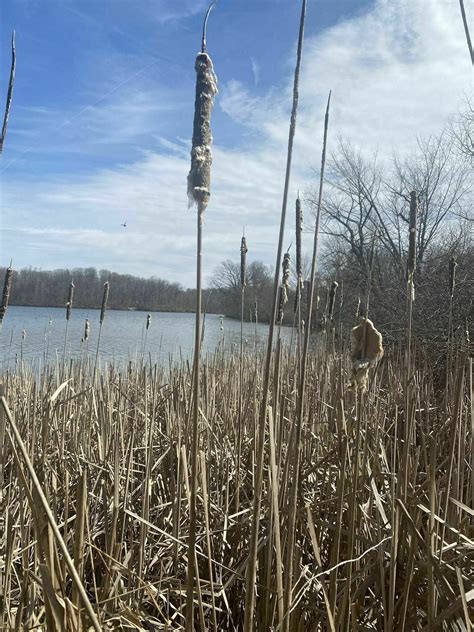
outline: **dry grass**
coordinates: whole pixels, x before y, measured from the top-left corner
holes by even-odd
[[[467,630],[473,602],[473,495],[471,406],[472,362],[458,352],[447,404],[432,381],[429,361],[419,354],[411,404],[406,418],[403,358],[394,352],[386,355],[362,402],[344,390],[349,365],[341,356],[324,353],[309,356],[293,557],[292,630]],[[36,377],[27,370],[5,376],[6,398],[32,468],[102,629],[183,630],[189,518],[188,441],[191,434],[191,368],[177,366],[167,378],[160,368],[136,365],[123,375],[110,366],[93,385],[91,366],[73,362],[63,382],[60,370],[48,369]],[[199,577],[195,594],[195,625],[198,630],[242,630],[255,474],[262,358],[244,355],[242,426],[238,434],[240,385],[239,358],[217,355],[204,365],[202,374],[197,491],[197,566]],[[89,630],[82,597],[43,507],[10,422],[2,414],[0,433],[13,439],[2,443],[1,573],[3,630]],[[284,608],[285,558],[288,539],[292,442],[296,412],[295,359],[282,350],[276,355],[278,381],[271,381],[270,422],[265,428],[264,469],[258,548],[254,630],[271,630],[283,625],[288,615]],[[239,514],[234,514],[237,479],[240,487]],[[238,452],[241,472],[236,472]]]

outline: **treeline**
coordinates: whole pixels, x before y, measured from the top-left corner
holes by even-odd
[[[107,280],[110,284],[109,305],[110,309],[193,312],[195,308],[195,290],[183,288],[180,284],[153,277],[148,279],[91,268],[62,269],[50,271],[29,268],[14,271],[10,303],[14,305],[31,306],[60,307],[65,306],[71,279],[74,284],[74,308],[100,308],[104,284]],[[207,291],[204,294],[204,304],[209,312],[219,311],[211,292]],[[0,269],[3,278],[6,269]]]

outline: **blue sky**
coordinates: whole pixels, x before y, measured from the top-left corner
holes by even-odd
[[[194,93],[194,58],[199,46],[202,18],[206,3],[194,0],[2,0],[0,15],[0,100],[4,98],[9,68],[9,41],[11,28],[17,29],[17,76],[9,132],[0,165],[1,265],[13,257],[16,267],[30,266],[43,268],[92,266],[147,276],[160,276],[192,286],[194,275],[194,212],[187,209],[186,188]],[[334,89],[331,138],[346,137],[367,151],[390,152],[413,146],[417,135],[438,132],[469,90],[470,71],[457,0],[370,0],[309,0],[292,193],[311,184],[312,167],[318,165],[324,104],[329,88]],[[206,214],[204,251],[206,279],[220,260],[237,257],[242,226],[246,226],[250,256],[272,264],[278,223],[300,2],[291,0],[220,0],[209,21],[208,46],[220,83],[213,117],[214,155],[212,199]]]

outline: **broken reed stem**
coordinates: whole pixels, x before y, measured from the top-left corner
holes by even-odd
[[[64,541],[37,476],[23,441],[6,402],[5,397],[2,396],[0,401],[8,423],[7,436],[12,447],[14,455],[17,456],[16,447],[18,447],[22,456],[31,479],[31,483],[35,493],[36,497],[40,502],[42,508],[57,544],[62,554],[65,563],[69,571],[72,582],[80,598],[87,613],[93,628],[97,632],[101,632],[102,628],[87,595],[86,591],[82,583],[70,554],[67,546]],[[17,461],[18,468],[22,470],[21,462]],[[31,511],[36,513],[36,508],[32,506]],[[30,498],[28,492],[26,497]]]
[[[306,372],[308,357],[309,343],[313,305],[319,237],[319,233],[325,168],[331,92],[329,92],[325,116],[319,188],[313,246],[311,272],[309,283],[309,298],[302,356],[300,378],[298,388],[296,419],[296,435],[293,448],[294,452],[292,460],[294,464],[293,478],[291,482],[288,535],[287,548],[285,598],[285,610],[286,616],[282,632],[289,632],[291,628],[291,610],[293,579],[294,545],[295,541],[297,500],[299,481],[299,472],[301,456],[301,442],[304,408],[304,397],[306,382]]]
[[[5,140],[12,101],[16,66],[16,54],[15,35],[15,31],[12,32],[11,49],[11,67],[7,95],[0,141],[0,154],[2,153]]]
[[[255,591],[261,503],[263,476],[263,469],[266,421],[269,392],[269,384],[279,284],[279,273],[282,256],[288,194],[290,178],[293,147],[295,133],[298,102],[298,87],[303,44],[306,9],[306,0],[302,0],[297,52],[297,57],[294,77],[292,110],[290,121],[285,179],[282,204],[277,254],[275,267],[272,306],[263,375],[262,396],[259,409],[258,426],[258,441],[256,453],[256,466],[249,552],[249,561],[246,573],[246,585],[244,623],[244,632],[253,632],[254,628]]]
[[[11,291],[13,276],[13,271],[11,263],[6,271],[5,275],[3,291],[2,296],[2,302],[0,308],[0,332],[3,325],[3,321],[5,317],[9,303]]]
[[[199,411],[200,397],[200,349],[202,297],[202,229],[203,215],[210,199],[210,182],[212,158],[211,149],[212,138],[211,127],[211,114],[215,96],[217,92],[217,79],[214,72],[212,60],[206,52],[206,32],[209,15],[216,2],[209,6],[204,19],[201,51],[197,56],[195,66],[196,78],[195,104],[191,158],[191,167],[188,177],[188,194],[191,204],[195,203],[197,207],[196,292],[195,337],[193,372],[193,408],[191,450],[191,467],[189,503],[190,518],[188,540],[188,557],[186,583],[186,603],[185,626],[186,632],[194,632],[194,590],[196,570],[196,513]]]

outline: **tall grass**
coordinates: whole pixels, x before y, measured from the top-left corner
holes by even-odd
[[[267,440],[270,461],[264,469],[260,535],[257,554],[259,599],[255,601],[254,630],[275,629],[291,617],[291,630],[345,630],[349,607],[352,628],[375,630],[461,629],[473,605],[472,530],[472,363],[461,346],[456,352],[448,408],[444,408],[444,392],[437,391],[426,349],[416,349],[417,374],[410,411],[414,439],[405,447],[403,427],[405,358],[395,349],[389,350],[367,393],[364,416],[356,416],[354,397],[344,389],[350,365],[337,353],[329,358],[324,349],[307,354],[305,400],[302,418],[298,485],[294,485],[294,451],[298,404],[294,394],[295,357],[283,346],[270,381],[272,403]],[[44,368],[39,376],[26,366],[3,377],[9,406],[3,398],[0,431],[6,436],[0,452],[4,484],[0,520],[2,623],[5,629],[62,629],[88,629],[93,619],[65,553],[66,548],[101,629],[184,629],[190,515],[188,461],[183,439],[189,431],[191,368],[184,364],[169,371],[139,363],[125,373],[111,365],[94,384],[90,365],[79,360],[72,362],[66,383],[56,367]],[[235,418],[241,391],[237,354],[229,357],[219,354],[205,361],[202,387],[203,447],[198,457],[196,520],[196,629],[242,630],[251,539],[256,457],[255,431],[263,385],[259,376],[264,356],[244,354],[242,426],[239,515],[235,513],[237,455],[234,448]],[[289,607],[283,598],[292,530],[292,502],[297,526],[292,545],[293,580]],[[93,386],[95,403],[90,421],[90,391]],[[46,628],[49,610],[57,628]],[[350,575],[350,602],[345,596]]]

